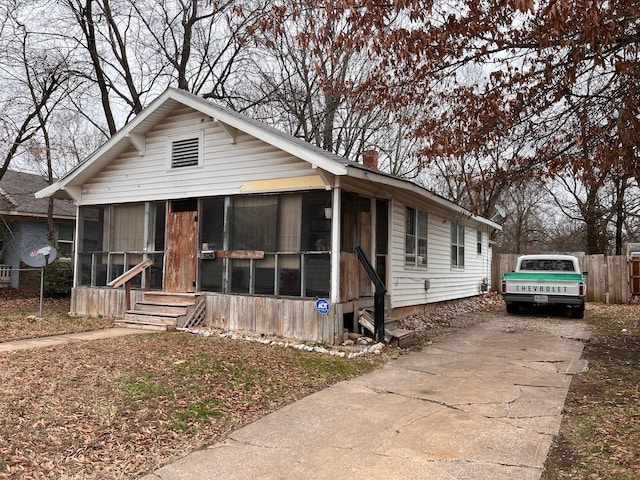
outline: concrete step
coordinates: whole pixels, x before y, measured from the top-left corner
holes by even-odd
[[[116,320],[116,325],[120,327],[127,328],[144,330],[153,331],[166,331],[176,328],[166,324],[159,324],[143,322],[139,322],[123,320]]]

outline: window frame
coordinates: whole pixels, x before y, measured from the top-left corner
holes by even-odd
[[[428,212],[409,206],[405,206],[405,253],[404,260],[405,266],[424,269],[428,268]],[[424,235],[421,235],[420,228],[422,221],[424,226]],[[423,242],[424,252],[422,252],[421,241]],[[423,262],[419,263],[418,258],[423,258]],[[413,260],[410,260],[410,255],[413,255]],[[411,252],[407,247],[412,246]]]
[[[450,235],[450,263],[452,269],[465,269],[465,226],[456,222],[451,222]],[[454,231],[455,233],[455,239],[454,236]]]
[[[193,131],[180,134],[167,136],[166,143],[166,169],[168,172],[189,170],[187,169],[201,168],[203,165],[203,146],[204,136],[202,130],[197,131]],[[174,166],[173,161],[173,145],[177,142],[190,139],[197,139],[198,145],[198,159],[197,164],[180,166]]]
[[[60,258],[69,259],[73,258],[75,251],[75,224],[57,223],[55,224],[56,234],[56,245],[59,257]],[[63,229],[70,229],[71,233],[71,239],[61,238],[61,226]],[[60,245],[67,245],[69,246],[68,250],[69,254],[65,256],[63,250]],[[0,248],[2,243],[0,240]]]
[[[475,231],[477,232],[476,239],[476,252],[477,256],[482,256],[483,252],[483,237],[482,232],[479,228]]]

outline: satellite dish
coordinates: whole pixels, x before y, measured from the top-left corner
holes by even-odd
[[[492,216],[490,220],[495,223],[502,225],[506,219],[506,210],[501,206],[496,204],[495,209],[496,209],[496,213]]]
[[[43,267],[52,263],[56,258],[57,254],[56,249],[49,245],[43,245],[30,248],[24,251],[21,257],[22,261],[27,265],[31,267]]]

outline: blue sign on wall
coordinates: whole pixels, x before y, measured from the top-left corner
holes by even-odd
[[[320,298],[316,301],[316,308],[318,312],[322,314],[326,314],[329,312],[330,308],[330,304],[326,299]]]

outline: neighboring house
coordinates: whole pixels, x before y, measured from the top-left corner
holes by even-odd
[[[53,245],[56,249],[58,258],[70,258],[73,250],[76,208],[71,200],[54,200],[53,206],[54,238],[51,242],[48,238],[47,220],[49,200],[45,198],[36,199],[34,194],[49,185],[47,180],[39,175],[7,170],[0,181],[0,262],[3,272],[10,272],[10,280],[4,275],[0,286],[10,286],[18,289],[19,281],[20,263],[24,252],[35,247]]]
[[[398,316],[424,309],[424,304],[480,295],[490,282],[491,262],[489,236],[498,226],[413,183],[378,171],[376,152],[367,152],[366,166],[338,156],[181,90],[168,89],[96,152],[53,185],[38,193],[37,197],[54,196],[73,199],[79,207],[75,286],[72,296],[72,312],[124,317],[126,301],[122,290],[110,290],[106,284],[144,259],[153,259],[150,275],[136,277],[137,284],[150,290],[202,293],[205,299],[205,319],[214,326],[295,337],[306,340],[339,343],[345,331],[358,329],[358,309],[373,306],[373,285],[354,252],[359,244],[387,286],[386,308]],[[330,310],[325,315],[317,311],[316,302],[320,297],[329,300]],[[134,289],[132,299],[142,305],[142,294]]]

